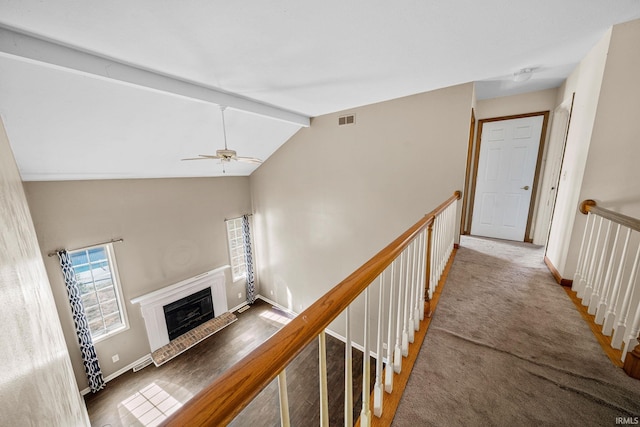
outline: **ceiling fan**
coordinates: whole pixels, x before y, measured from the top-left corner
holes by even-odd
[[[237,156],[236,150],[231,150],[227,148],[226,128],[224,114],[225,106],[220,106],[222,119],[224,142],[224,149],[216,150],[216,155],[205,155],[201,154],[194,158],[185,158],[180,160],[220,160],[223,165],[223,173],[226,173],[224,166],[226,162],[236,161],[253,164],[261,164],[263,160],[251,157],[245,157]]]

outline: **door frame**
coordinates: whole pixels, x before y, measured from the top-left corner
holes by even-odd
[[[527,221],[525,231],[524,242],[532,243],[534,239],[530,238],[533,215],[538,197],[537,193],[541,168],[541,161],[543,157],[544,145],[546,140],[550,110],[537,112],[481,119],[478,122],[478,130],[476,134],[476,142],[471,189],[469,201],[468,228],[469,232],[471,231],[475,199],[478,166],[479,162],[482,134],[483,127],[484,123],[539,116],[543,116],[543,120],[533,181]]]
[[[464,188],[462,195],[462,205],[461,214],[460,235],[468,235],[469,231],[468,226],[469,222],[468,217],[467,210],[469,203],[469,191],[471,172],[471,165],[473,157],[474,138],[475,136],[476,119],[474,109],[472,107],[471,114],[469,136],[466,165]]]
[[[558,192],[561,182],[561,176],[562,168],[564,165],[564,160],[568,135],[572,117],[575,98],[575,92],[573,92],[570,101],[567,99],[562,102],[554,111],[568,104],[569,105],[567,122],[563,137],[560,160],[560,165],[556,176],[552,176],[555,189],[554,197],[548,199],[552,204],[549,220],[546,224],[541,224],[547,227],[545,235],[544,248],[545,257],[547,252],[549,237],[554,216]]]

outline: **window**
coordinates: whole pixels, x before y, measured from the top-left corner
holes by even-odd
[[[230,260],[233,281],[236,281],[245,277],[246,275],[246,270],[244,246],[243,239],[243,220],[241,216],[237,218],[231,219],[226,221],[227,233],[229,246]]]
[[[99,341],[111,335],[129,328],[121,297],[122,293],[118,280],[117,270],[111,243],[75,251],[70,251],[71,261],[82,300],[85,313],[94,342]]]

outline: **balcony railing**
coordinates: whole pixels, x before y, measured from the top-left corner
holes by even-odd
[[[638,336],[640,329],[640,281],[637,276],[640,265],[640,220],[600,207],[592,200],[585,200],[580,207],[580,211],[588,216],[583,234],[578,263],[573,281],[572,289],[590,314],[595,316],[594,321],[597,325],[602,325],[601,331],[604,336],[611,337],[610,346],[614,349],[622,350],[620,354],[620,362],[624,362],[628,354],[638,343]]]
[[[384,395],[402,392],[393,386],[395,377],[402,371],[403,360],[408,354],[416,333],[424,324],[423,320],[430,315],[429,303],[452,252],[457,235],[457,208],[461,193],[457,192],[410,228],[372,258],[289,322],[269,339],[215,380],[162,424],[166,426],[223,426],[232,421],[273,379],[278,378],[280,398],[281,425],[289,426],[289,415],[286,376],[286,367],[314,339],[319,339],[320,393],[320,424],[325,427],[329,424],[325,331],[334,321],[343,322],[345,341],[345,426],[353,426],[352,381],[352,356],[354,336],[360,339],[364,354],[374,356],[375,381],[372,402],[370,398],[370,357],[363,357],[363,392],[359,423],[362,427],[371,425],[372,419],[383,414]],[[352,312],[362,313],[362,329],[356,328]]]

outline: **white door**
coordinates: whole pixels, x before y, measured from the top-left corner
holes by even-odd
[[[546,158],[542,163],[542,174],[540,184],[540,190],[539,208],[537,216],[534,237],[534,244],[546,245],[556,199],[567,134],[571,115],[573,98],[570,98],[557,107],[553,115],[548,139],[545,144]]]
[[[524,241],[539,147],[544,116],[540,115],[529,117],[488,122],[483,124],[477,173],[471,232],[473,235],[520,241]]]

